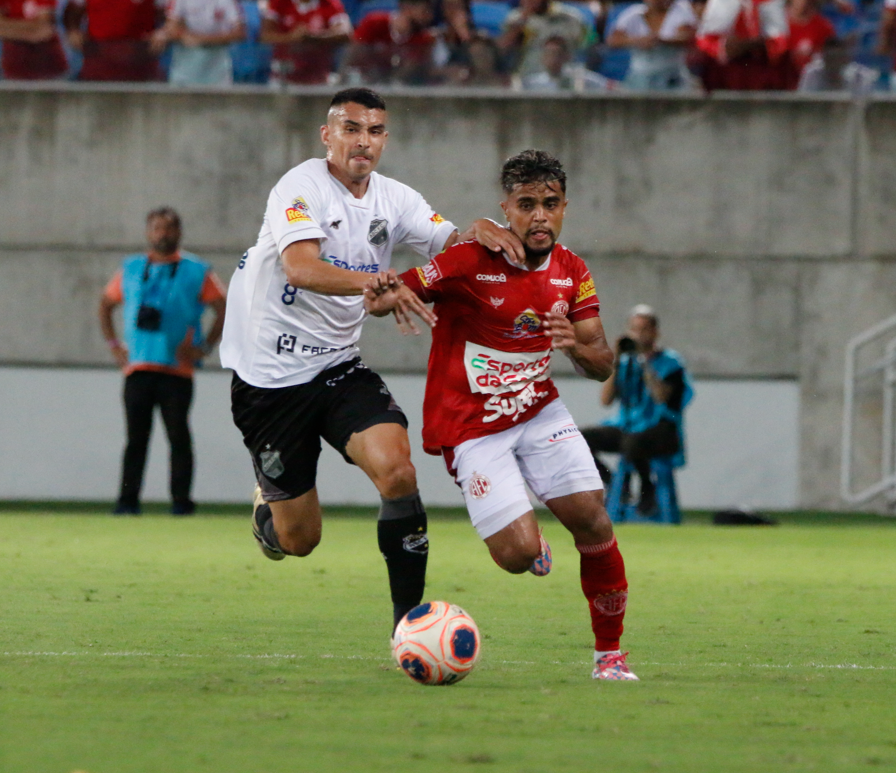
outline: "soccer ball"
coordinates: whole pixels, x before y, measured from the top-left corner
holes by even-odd
[[[469,674],[478,659],[480,648],[480,636],[477,626],[469,615],[459,606],[440,601],[422,603],[407,613],[397,626],[392,642],[393,655],[403,671],[412,679],[422,684],[435,685],[452,684],[459,681]]]

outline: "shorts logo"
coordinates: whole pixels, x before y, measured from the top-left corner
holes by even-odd
[[[579,303],[588,298],[596,295],[593,278],[589,276],[586,280],[581,283],[579,287],[576,299],[576,303]]]
[[[292,207],[286,210],[286,216],[289,223],[301,222],[306,221],[310,222],[312,219],[310,215],[307,203],[302,197],[298,197],[292,201]]]
[[[264,451],[259,456],[262,471],[267,478],[277,478],[285,472],[284,466],[281,460],[279,451]]]
[[[569,306],[567,302],[563,300],[557,300],[553,305],[550,312],[560,315],[566,315],[569,310]]]
[[[573,281],[571,278],[561,279],[553,279],[553,278],[549,280],[552,285],[564,287],[573,287]]]
[[[434,262],[431,261],[421,268],[417,268],[418,275],[424,287],[430,287],[442,277],[439,266]]]
[[[526,337],[536,333],[541,326],[541,321],[537,313],[533,309],[529,308],[516,317],[511,337],[515,338]]]
[[[476,280],[481,281],[495,283],[504,283],[507,281],[506,277],[503,273],[497,274],[486,274],[482,273],[476,275]]]
[[[419,554],[427,554],[429,546],[428,537],[426,533],[421,534],[414,534],[408,535],[403,538],[403,549],[408,552]]]
[[[594,599],[593,604],[598,611],[608,616],[614,616],[622,614],[626,610],[628,593],[625,590],[612,592]]]
[[[430,219],[433,223],[437,224],[437,225],[445,222],[444,218],[437,213],[434,213]]]
[[[580,434],[579,430],[576,425],[567,425],[551,435],[547,442],[554,443],[559,442],[576,436]]]
[[[490,493],[491,485],[489,478],[482,474],[474,473],[468,485],[468,491],[473,498],[478,500],[484,498]]]
[[[368,241],[375,246],[383,246],[389,240],[388,221],[384,219],[375,219],[370,222],[368,237]]]

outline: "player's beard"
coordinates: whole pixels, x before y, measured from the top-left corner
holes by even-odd
[[[550,245],[543,248],[536,249],[531,247],[524,242],[523,246],[527,262],[536,262],[551,254],[557,242],[552,238]]]

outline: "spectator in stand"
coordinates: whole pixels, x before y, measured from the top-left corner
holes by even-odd
[[[272,69],[276,81],[300,84],[325,84],[334,70],[336,53],[339,47],[351,41],[352,26],[341,0],[260,0],[259,6],[262,14],[260,42],[274,44]]]
[[[510,85],[509,78],[503,70],[501,54],[494,39],[483,31],[474,31],[471,38],[465,45],[462,52],[455,61],[450,61],[444,70],[445,82],[451,85],[478,87],[496,87],[503,88]]]
[[[164,19],[163,0],[69,0],[64,12],[64,24],[70,46],[83,54],[83,63],[79,76],[80,81],[157,81],[162,79],[158,55],[152,50],[151,39],[154,32]],[[86,31],[82,26],[86,15]]]
[[[588,91],[610,91],[616,86],[615,82],[595,72],[588,70],[582,65],[573,64],[568,42],[563,36],[552,36],[544,43],[542,55],[543,70],[523,77],[522,86],[524,90],[537,91],[573,91],[577,92]]]
[[[400,0],[396,11],[373,11],[364,16],[356,28],[354,41],[345,59],[345,78],[349,83],[359,79],[372,84],[393,82],[408,85],[424,85],[433,81],[435,72],[434,53],[436,37],[431,28],[435,17],[433,0]]]
[[[822,51],[814,56],[812,60],[803,68],[798,87],[799,92],[847,91],[856,96],[866,95],[872,91],[880,77],[880,72],[852,60],[852,42],[831,37],[825,43]]]
[[[834,38],[836,34],[833,24],[820,13],[821,0],[790,0],[788,6],[789,40],[789,51],[798,78],[812,58],[821,53],[827,41]]]
[[[581,11],[576,7],[554,0],[521,0],[519,6],[509,13],[504,24],[504,30],[498,41],[499,46],[511,63],[515,73],[524,78],[542,70],[542,55],[544,44],[549,38],[559,36],[565,39],[574,58],[582,51],[591,31]]]
[[[68,68],[66,58],[55,25],[56,0],[0,0],[0,40],[2,44],[2,59],[0,65],[4,78],[18,80],[35,80],[59,78],[65,75]]]
[[[686,62],[688,50],[694,43],[698,20],[688,0],[648,0],[628,8],[620,14],[607,39],[607,45],[612,48],[631,48],[631,62],[623,84],[628,89],[643,91],[648,90],[678,90],[692,88],[692,80]]]
[[[879,54],[893,58],[889,79],[889,87],[891,91],[896,90],[896,0],[885,0],[881,15],[877,48]]]
[[[170,0],[165,26],[153,33],[152,44],[154,52],[160,55],[168,44],[172,44],[172,54],[169,72],[169,82],[176,85],[202,85],[225,86],[233,83],[233,68],[230,52],[230,44],[245,39],[246,34],[241,7],[237,0]]]
[[[435,7],[436,12],[434,22],[436,29],[437,39],[434,55],[436,63],[443,71],[441,80],[456,81],[456,75],[453,71],[458,67],[463,68],[468,65],[469,57],[467,48],[475,32],[475,28],[472,18],[472,9],[470,0],[440,0]]]
[[[783,90],[792,88],[796,80],[795,70],[788,52],[789,29],[783,0],[708,0],[698,33],[697,44],[704,56],[700,66],[704,87],[709,91],[717,89],[746,90]]]

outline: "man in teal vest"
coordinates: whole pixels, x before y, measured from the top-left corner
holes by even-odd
[[[683,411],[693,397],[693,389],[682,356],[673,350],[661,348],[657,344],[660,335],[658,319],[651,306],[641,304],[632,308],[626,333],[616,341],[616,372],[603,384],[601,403],[607,407],[618,400],[620,409],[615,417],[601,426],[585,429],[582,433],[594,456],[605,483],[609,478],[609,470],[596,456],[597,452],[621,453],[637,470],[641,479],[641,496],[637,509],[644,515],[652,513],[656,506],[655,487],[650,474],[650,459],[660,456],[671,456],[673,467],[683,466],[685,461]]]
[[[140,494],[155,406],[159,406],[171,449],[170,491],[172,499],[172,515],[191,515],[196,507],[191,498],[193,454],[188,416],[193,394],[193,372],[195,365],[211,352],[223,330],[226,290],[207,262],[180,250],[181,222],[178,213],[167,206],[150,211],[147,218],[148,253],[129,255],[103,291],[99,309],[100,328],[116,362],[125,374],[124,397],[127,432],[119,492],[114,514],[140,514]],[[112,310],[121,304],[124,330],[122,340],[116,336]],[[207,334],[202,334],[202,315],[207,305],[213,311],[213,322]]]

